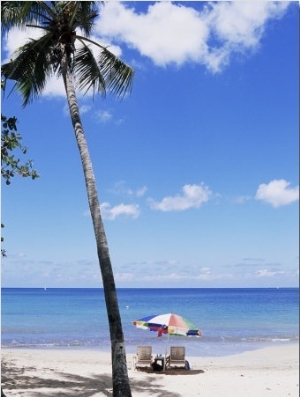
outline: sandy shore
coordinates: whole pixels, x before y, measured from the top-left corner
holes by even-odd
[[[299,397],[299,344],[270,347],[237,355],[225,357],[187,357],[192,367],[191,371],[180,374],[147,373],[133,369],[132,360],[133,355],[128,354],[128,365],[133,397],[200,397],[286,397]],[[54,396],[105,397],[112,396],[110,354],[99,351],[73,350],[42,350],[2,349],[2,387],[7,397],[16,396],[25,397],[50,397]]]

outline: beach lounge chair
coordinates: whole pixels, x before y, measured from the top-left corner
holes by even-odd
[[[185,348],[186,347],[180,346],[171,346],[170,349],[170,354],[167,358],[166,363],[166,367],[168,368],[175,367],[186,368]]]
[[[152,347],[150,346],[137,346],[137,352],[133,359],[134,369],[136,369],[140,367],[151,367],[152,361]]]

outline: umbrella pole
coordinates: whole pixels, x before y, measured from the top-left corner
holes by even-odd
[[[164,362],[164,366],[163,370],[164,372],[166,368],[167,358],[168,353],[169,339],[170,335],[168,332],[168,335],[166,343],[165,355]]]
[[[166,357],[168,352],[169,338],[169,332],[168,335],[166,343],[165,353],[165,357]]]

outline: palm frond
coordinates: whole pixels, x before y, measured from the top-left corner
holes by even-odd
[[[85,93],[89,91],[92,87],[94,95],[96,91],[105,95],[106,89],[106,85],[100,69],[98,65],[97,61],[91,49],[81,40],[82,46],[79,50],[76,51],[74,63],[74,72],[76,77],[77,85],[80,90],[84,90],[85,88]]]
[[[71,1],[73,8],[72,13],[70,16],[69,27],[75,30],[79,26],[88,38],[89,37],[94,23],[94,19],[99,15],[96,8],[96,1]]]
[[[5,78],[16,81],[14,86],[21,94],[23,98],[23,106],[25,106],[42,92],[49,76],[53,73],[53,69],[50,57],[51,56],[49,44],[53,35],[47,34],[37,40],[32,39],[23,46],[19,48],[16,54],[16,58],[5,64],[1,68],[2,73]]]
[[[87,91],[91,88],[95,91],[100,92],[104,94],[109,91],[118,96],[123,96],[131,90],[134,72],[132,68],[125,63],[112,53],[105,47],[89,39],[77,35],[76,37],[80,40],[83,46],[77,53],[75,56],[74,65],[74,73],[79,75],[78,85],[80,89],[87,87]],[[92,50],[85,43],[85,41],[95,45],[100,49],[100,53],[96,61]]]
[[[1,23],[2,31],[7,31],[16,26],[20,27],[24,26],[28,23],[43,23],[50,20],[55,17],[55,13],[53,9],[46,4],[46,2],[26,1],[1,1]]]
[[[131,90],[134,70],[116,56],[105,47],[88,38],[97,14],[97,6],[95,1],[53,1],[49,2],[39,1],[28,1],[24,2],[6,1],[1,3],[3,27],[8,30],[13,26],[31,24],[44,30],[44,36],[37,40],[31,40],[19,49],[14,60],[2,66],[2,73],[6,79],[11,79],[16,81],[15,87],[22,93],[24,106],[41,93],[50,74],[56,72],[63,73],[62,66],[67,66],[74,75],[79,89],[88,91],[92,89],[94,93],[106,94],[108,91],[121,97]],[[99,49],[100,54],[96,57],[90,46],[85,43],[91,43]],[[76,52],[74,42],[77,38],[82,44],[81,48]],[[83,29],[85,37],[79,36],[76,32],[76,28]]]
[[[110,91],[118,96],[123,96],[127,93],[131,91],[133,79],[134,71],[130,66],[125,63],[112,53],[106,48],[103,48],[100,54],[98,61],[99,66],[102,75],[106,83],[107,91]]]

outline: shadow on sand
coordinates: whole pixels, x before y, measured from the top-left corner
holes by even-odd
[[[141,368],[137,369],[137,371],[145,373],[153,374],[154,373],[160,375],[194,375],[204,373],[204,370],[189,370],[182,368],[176,368],[168,369],[165,371],[155,371],[150,368],[148,368],[144,367],[146,368]]]
[[[110,374],[99,374],[99,376],[91,376],[89,377],[59,372],[49,369],[44,369],[47,373],[47,377],[35,376],[36,369],[32,367],[22,368],[18,368],[11,362],[2,361],[2,387],[6,397],[10,397],[10,391],[17,391],[17,395],[21,397],[29,395],[33,397],[69,397],[73,396],[88,397],[99,396],[112,397],[112,380]],[[170,369],[164,373],[162,372],[154,372],[150,369],[143,369],[141,372],[158,375],[157,377],[149,376],[143,379],[134,379],[131,375],[130,380],[132,394],[145,393],[146,391],[149,396],[162,397],[179,397],[182,395],[168,392],[160,383],[161,375],[189,375],[202,373],[205,371],[199,370]]]

